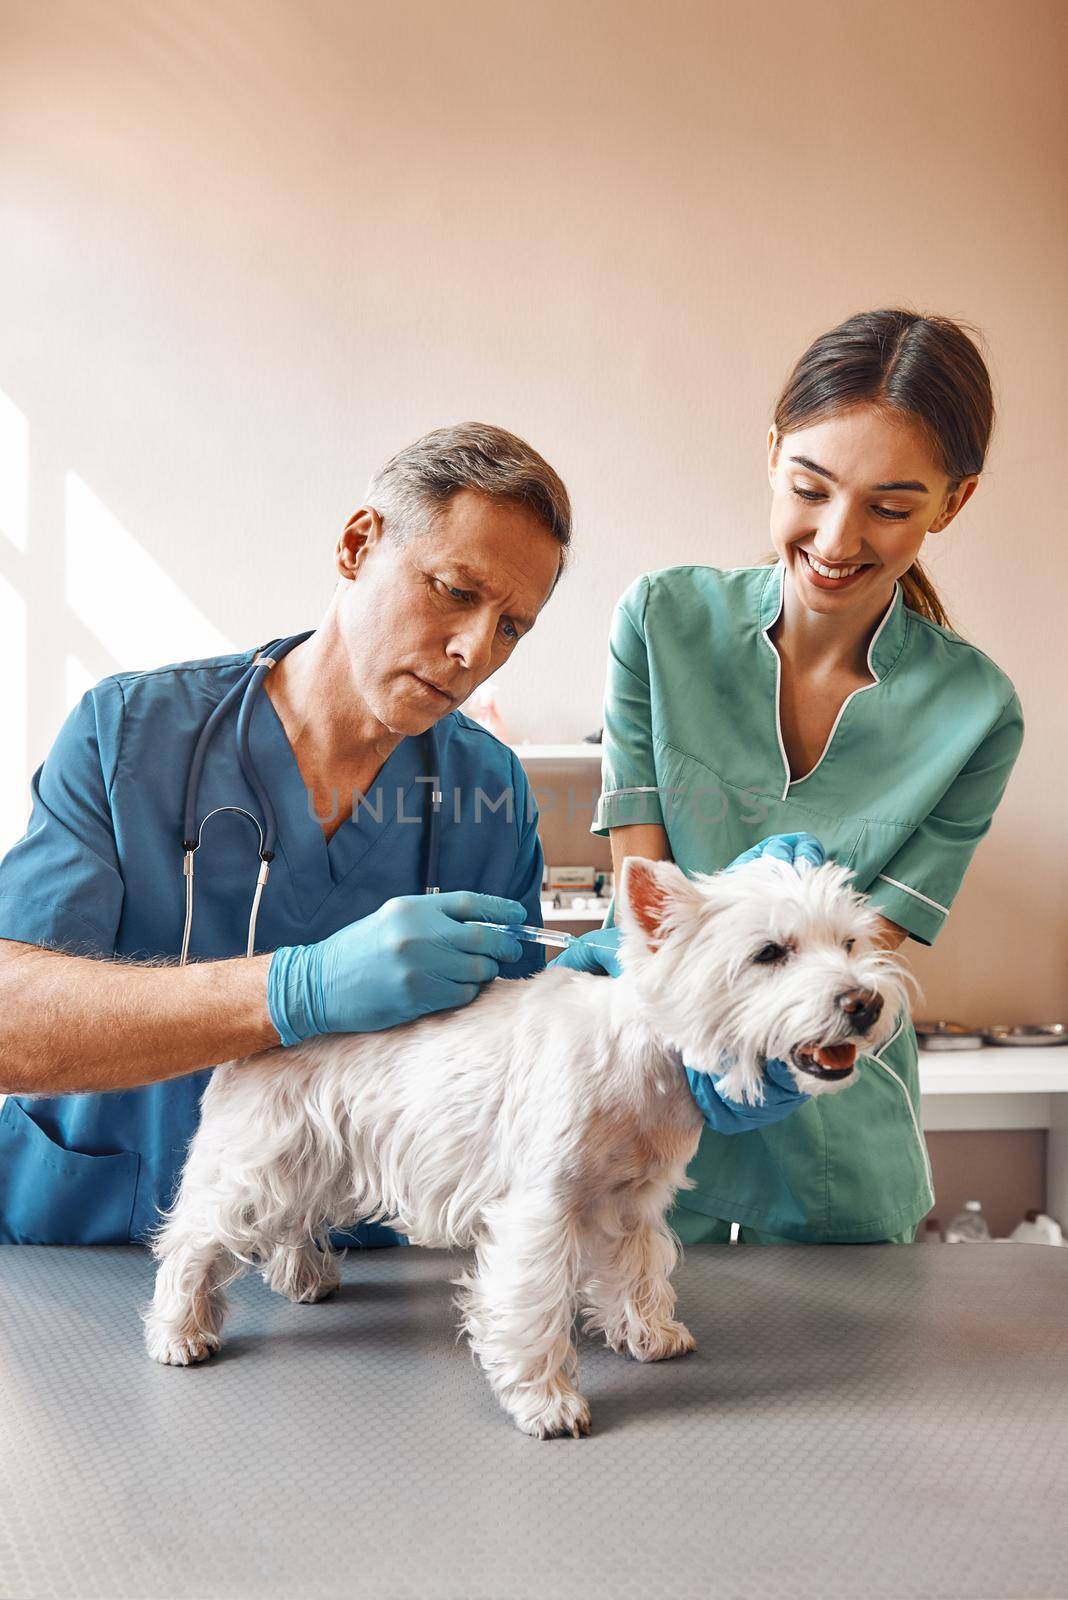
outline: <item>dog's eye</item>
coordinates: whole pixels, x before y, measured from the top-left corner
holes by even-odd
[[[784,960],[789,952],[787,947],[773,943],[768,943],[757,952],[753,958],[754,963],[763,964],[773,964]]]
[[[846,952],[851,954],[855,946],[856,939],[851,937],[844,941],[844,948]]]

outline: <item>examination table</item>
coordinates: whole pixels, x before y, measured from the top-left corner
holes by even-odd
[[[136,1307],[151,1295],[154,1263],[139,1248],[0,1248],[0,1595],[6,1600],[169,1600],[173,1597],[366,1597],[380,1600],[683,1600],[893,1597],[1065,1597],[1068,1588],[1068,1249],[993,1244],[964,1247],[692,1247],[677,1274],[681,1313],[699,1341],[696,1355],[649,1367],[580,1341],[581,1382],[594,1411],[591,1438],[536,1442],[515,1430],[457,1336],[449,1283],[460,1258],[409,1248],[349,1254],[339,1295],[317,1306],[292,1306],[249,1275],[233,1287],[223,1353],[200,1368],[166,1369],[146,1359]]]

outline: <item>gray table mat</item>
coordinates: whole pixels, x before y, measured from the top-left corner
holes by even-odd
[[[516,1432],[456,1336],[449,1283],[458,1259],[410,1248],[349,1255],[340,1296],[319,1306],[291,1306],[250,1276],[233,1289],[225,1352],[204,1368],[164,1369],[144,1357],[135,1307],[151,1293],[153,1263],[138,1249],[0,1248],[0,1593],[6,1600],[317,1596],[409,1600],[515,1600],[574,1595],[586,1600],[836,1597],[1062,1597],[1068,1594],[1068,1254],[1039,1246],[692,1248],[678,1274],[681,1313],[699,1339],[697,1355],[646,1367],[582,1341],[580,1378],[594,1410],[591,1438],[537,1442]]]

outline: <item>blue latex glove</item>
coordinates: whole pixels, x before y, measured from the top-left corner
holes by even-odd
[[[802,832],[769,836],[741,854],[723,870],[729,872],[740,866],[765,855],[793,864],[802,860],[817,867],[826,861],[826,852],[820,840],[813,835]]]
[[[711,1074],[684,1066],[691,1092],[707,1124],[717,1132],[730,1135],[769,1126],[782,1120],[812,1097],[798,1089],[788,1066],[781,1059],[771,1058],[766,1063],[764,1091],[765,1099],[762,1105],[743,1104],[720,1095],[717,1088],[718,1079]]]
[[[444,1009],[465,1005],[477,996],[481,986],[498,977],[499,963],[519,960],[524,946],[512,936],[476,925],[476,920],[522,924],[526,918],[526,907],[510,899],[464,891],[392,898],[371,915],[350,924],[320,943],[277,948],[268,969],[267,1000],[269,1015],[283,1045],[291,1046],[318,1034],[378,1031]]]
[[[564,967],[580,971],[618,977],[622,970],[617,953],[622,930],[613,926],[594,930],[579,937],[548,965],[555,967]]]

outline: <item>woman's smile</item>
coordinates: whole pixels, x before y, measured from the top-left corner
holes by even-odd
[[[814,586],[824,591],[835,591],[856,585],[873,564],[869,563],[857,564],[851,563],[845,566],[834,566],[820,561],[808,551],[799,547],[798,553],[801,557],[800,566],[806,577]]]

